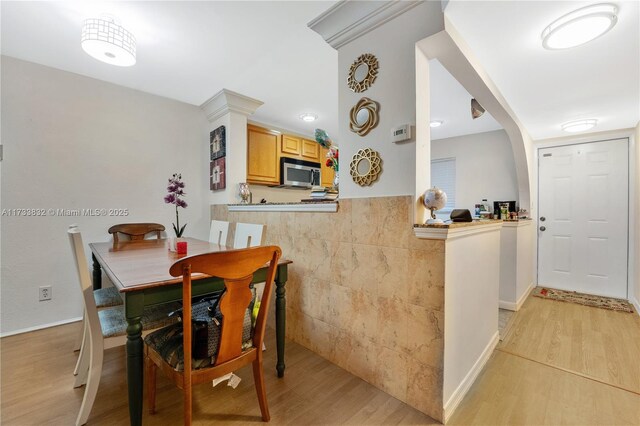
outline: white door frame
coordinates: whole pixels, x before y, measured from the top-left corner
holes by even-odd
[[[539,212],[539,176],[538,169],[540,149],[554,147],[625,138],[629,139],[629,184],[628,188],[629,198],[628,226],[629,232],[627,265],[627,294],[630,302],[634,304],[638,313],[640,313],[640,301],[634,298],[634,289],[637,268],[640,268],[640,264],[636,264],[640,255],[636,251],[634,243],[640,236],[638,218],[640,211],[636,211],[636,200],[639,190],[636,177],[640,171],[640,165],[636,160],[640,141],[635,140],[634,133],[635,129],[623,129],[621,130],[580,135],[534,141],[534,155],[532,168],[533,176],[532,182],[535,186],[535,191],[532,191],[535,196],[535,214],[532,218],[535,222],[537,231]],[[534,258],[535,264],[535,281],[538,285],[538,240],[536,231]]]

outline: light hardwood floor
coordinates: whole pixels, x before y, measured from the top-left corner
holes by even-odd
[[[530,297],[515,318],[508,334],[493,355],[450,421],[451,425],[597,425],[640,425],[640,395],[632,390],[640,373],[640,316],[632,315]],[[277,379],[273,370],[275,350],[266,351],[265,372],[272,424],[313,425],[351,424],[356,425],[392,424],[431,425],[437,422],[295,343],[287,342],[287,371],[284,379]],[[80,325],[72,324],[1,339],[1,387],[0,423],[4,425],[71,425],[76,417],[84,389],[72,389],[72,373],[77,354],[70,351]],[[245,368],[238,373],[243,380],[235,391],[225,385],[196,387],[194,394],[194,424],[222,423],[235,425],[260,423],[260,415],[250,369]],[[97,401],[89,419],[91,425],[128,425],[124,348],[107,350]],[[150,425],[182,424],[182,400],[180,391],[158,374],[157,415],[144,414],[143,423]],[[275,349],[274,332],[268,329],[267,346]]]

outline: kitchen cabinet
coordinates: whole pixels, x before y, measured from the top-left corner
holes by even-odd
[[[332,187],[335,174],[333,168],[326,166],[326,161],[328,149],[324,148],[320,148],[320,153],[319,151],[320,156],[321,170],[321,186],[328,187]],[[321,146],[317,143],[318,147]]]
[[[279,149],[282,137],[279,133],[267,129],[252,125],[248,125],[247,130],[248,145],[247,146],[247,182],[257,184],[279,184],[280,179],[279,160]]]
[[[284,134],[282,137],[280,156],[299,159],[314,162],[321,162],[320,153],[320,145],[314,141]]]

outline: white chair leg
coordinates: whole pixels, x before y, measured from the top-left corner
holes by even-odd
[[[82,348],[82,344],[84,340],[85,324],[85,318],[86,316],[83,312],[83,317],[80,331],[78,335],[74,344],[73,350],[74,352],[79,350]],[[74,371],[74,375],[77,374]]]
[[[87,356],[86,344],[88,336],[88,326],[84,317],[83,320],[83,327],[82,331],[81,336],[80,350],[77,362],[73,374],[77,376],[80,370],[81,365]],[[88,367],[88,363],[84,361],[85,367]],[[76,387],[78,386],[73,386]]]
[[[99,339],[91,339],[100,341],[96,342],[90,341],[90,354],[89,373],[82,403],[76,422],[76,426],[80,426],[86,424],[95,400],[101,377],[103,362],[104,351],[102,337],[101,335]]]
[[[74,384],[74,388],[80,387],[86,384],[90,370],[90,358],[89,341],[84,346],[83,350],[80,355],[76,368],[77,368],[77,374],[75,378]]]

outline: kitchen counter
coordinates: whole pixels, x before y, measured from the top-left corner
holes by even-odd
[[[459,222],[443,224],[414,224],[414,233],[416,237],[426,239],[433,239],[444,240],[488,232],[501,228],[503,224],[503,220],[475,220],[471,222]]]
[[[263,203],[249,204],[228,204],[227,207],[229,212],[240,211],[269,212],[321,212],[334,213],[338,211],[339,201],[319,201],[317,202]]]

